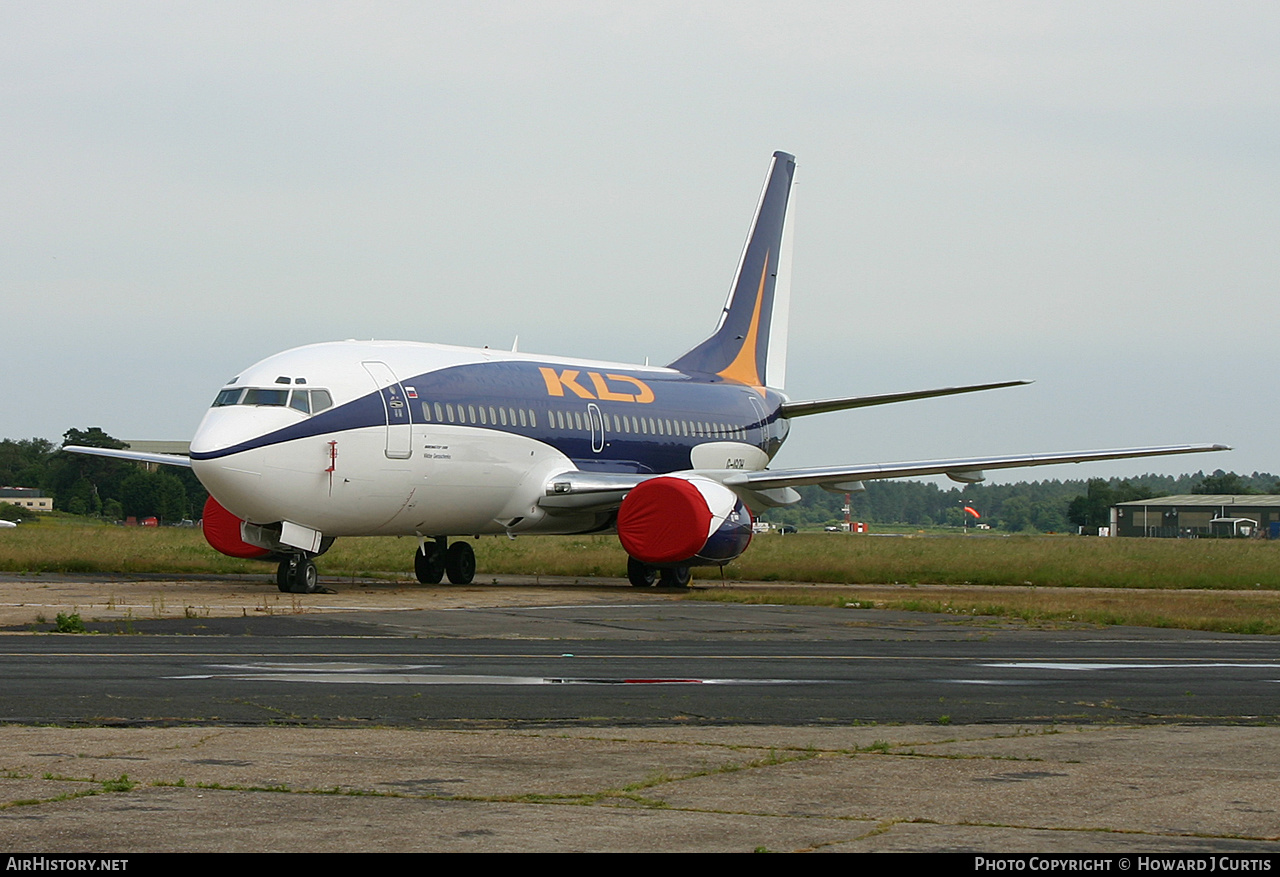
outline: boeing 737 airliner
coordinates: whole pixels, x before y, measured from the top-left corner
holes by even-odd
[[[204,533],[213,547],[229,555],[277,562],[280,590],[306,593],[317,589],[316,558],[341,536],[416,535],[415,573],[422,583],[468,583],[475,576],[475,556],[468,542],[448,537],[486,534],[571,534],[616,532],[628,556],[628,577],[635,586],[688,584],[690,566],[722,565],[742,554],[751,539],[751,510],[798,501],[797,486],[816,485],[839,491],[857,490],[866,480],[944,474],[959,482],[981,482],[984,470],[1228,449],[1222,445],[1191,445],[778,470],[766,468],[787,436],[792,418],[819,413],[1017,385],[1018,381],[872,396],[793,402],[783,395],[790,258],[788,223],[796,161],[782,151],[774,154],[730,291],[714,334],[664,368],[407,342],[337,342],[311,345],[276,354],[244,370],[219,391],[192,441],[189,457],[77,447],[65,450],[191,467],[210,495],[204,514]]]

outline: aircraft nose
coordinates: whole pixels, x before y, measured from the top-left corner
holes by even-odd
[[[206,414],[196,431],[190,446],[193,459],[207,459],[223,456],[251,442],[254,437],[262,433],[262,427],[252,415],[256,413],[252,409],[213,408]]]
[[[191,442],[192,470],[211,495],[225,508],[242,519],[264,521],[271,511],[263,507],[264,491],[261,484],[266,449],[258,444],[261,437],[285,424],[275,422],[284,411],[267,412],[245,407],[212,408],[200,424]]]

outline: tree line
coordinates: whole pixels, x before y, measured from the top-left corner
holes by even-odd
[[[851,494],[850,519],[869,523],[923,526],[962,526],[967,518],[970,526],[980,522],[1011,532],[1075,532],[1078,527],[1089,529],[1108,525],[1110,507],[1116,503],[1167,495],[1192,494],[1280,494],[1280,479],[1269,473],[1238,474],[1219,470],[1207,475],[1202,471],[1176,476],[1149,474],[1124,478],[1078,480],[1050,480],[997,484],[971,484],[943,490],[938,484],[906,480],[866,481],[864,490]],[[844,520],[844,493],[831,493],[815,487],[799,489],[803,499],[794,506],[768,510],[762,517],[771,523],[808,527],[838,524]],[[965,508],[975,510],[981,517],[976,519]]]

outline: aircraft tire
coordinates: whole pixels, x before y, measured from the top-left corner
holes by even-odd
[[[290,588],[290,592],[299,594],[314,593],[318,590],[318,571],[314,562],[310,558],[302,557],[288,564],[289,568],[288,575]]]
[[[443,579],[445,572],[445,562],[444,553],[438,543],[426,543],[420,550],[415,553],[414,563],[416,579],[423,584],[439,584]]]
[[[628,557],[627,578],[634,587],[653,587],[659,575],[657,570],[634,558]]]
[[[445,570],[451,584],[470,584],[474,579],[476,568],[476,564],[474,552],[469,543],[462,541],[451,544],[445,554]]]
[[[290,560],[280,561],[277,569],[276,580],[279,591],[285,593],[291,592],[291,587],[289,574],[290,570]]]
[[[689,566],[678,566],[676,567],[664,568],[660,570],[660,583],[662,587],[683,588],[687,588],[691,579],[691,572]]]

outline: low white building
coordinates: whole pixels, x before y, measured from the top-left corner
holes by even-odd
[[[35,511],[47,512],[53,510],[53,499],[42,495],[39,489],[22,487],[0,487],[0,502]]]

